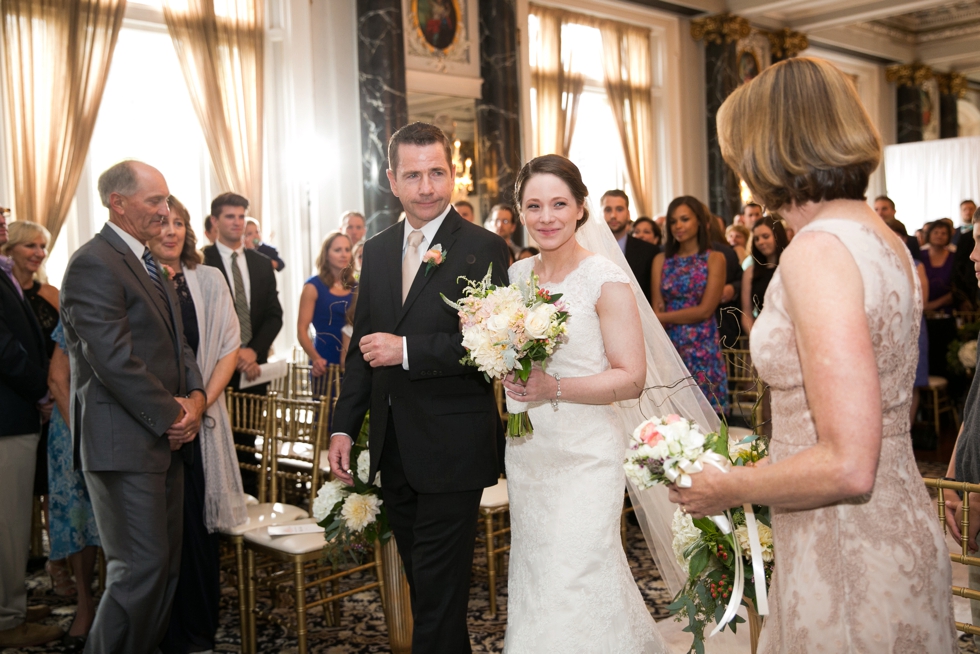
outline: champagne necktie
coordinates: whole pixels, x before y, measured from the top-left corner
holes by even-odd
[[[241,335],[241,342],[243,346],[248,346],[252,338],[252,328],[248,301],[245,290],[242,274],[237,262],[238,254],[236,251],[231,254],[231,263],[234,291],[234,302],[237,315],[240,323]]]
[[[406,300],[417,273],[420,267],[419,246],[423,238],[423,233],[419,230],[414,230],[408,234],[408,243],[402,264],[402,297],[403,305]]]

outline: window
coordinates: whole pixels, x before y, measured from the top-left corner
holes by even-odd
[[[98,175],[112,164],[125,159],[138,159],[158,168],[166,178],[170,192],[188,207],[199,244],[203,243],[203,221],[210,208],[212,194],[210,160],[200,125],[192,106],[171,38],[165,28],[139,25],[124,25],[119,35],[87,157],[86,170],[80,181],[75,201],[75,215],[69,214],[64,231],[50,254],[46,268],[51,282],[59,287],[71,252],[100,230],[107,217],[107,210],[102,206],[97,190]],[[159,4],[159,0],[144,0],[144,4]]]

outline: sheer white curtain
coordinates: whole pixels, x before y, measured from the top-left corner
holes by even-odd
[[[959,205],[965,198],[980,202],[980,137],[961,137],[887,146],[884,150],[885,178],[888,196],[895,202],[897,218],[912,232],[926,222],[946,217],[959,224]]]

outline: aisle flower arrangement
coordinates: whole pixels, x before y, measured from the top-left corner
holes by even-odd
[[[769,507],[746,505],[730,509],[724,515],[694,519],[680,508],[675,511],[672,523],[673,551],[677,561],[687,572],[688,580],[668,608],[678,621],[687,618],[688,626],[684,629],[693,635],[692,651],[703,654],[706,628],[714,622],[713,635],[728,627],[734,632],[737,624],[745,621],[734,612],[740,603],[764,615],[768,611],[767,592],[773,569],[773,545]],[[691,476],[710,464],[726,471],[732,466],[751,465],[768,455],[766,444],[755,434],[735,443],[729,441],[727,424],[717,432],[704,434],[695,422],[673,415],[646,420],[636,428],[631,436],[624,465],[627,476],[640,491],[658,484],[675,483],[684,488],[691,485]],[[755,580],[756,574],[764,575],[764,579]]]
[[[443,301],[458,311],[463,336],[462,343],[467,352],[460,363],[477,367],[488,379],[501,379],[512,371],[524,382],[529,378],[534,362],[544,363],[566,336],[567,328],[565,324],[569,314],[560,294],[552,294],[538,286],[538,277],[532,272],[530,282],[523,290],[515,284],[507,286],[495,286],[491,280],[492,265],[479,283],[469,280],[462,299],[455,302],[443,296]],[[520,438],[533,432],[533,427],[526,411],[509,415],[507,435]]]
[[[313,517],[325,530],[325,554],[336,567],[346,558],[359,565],[377,540],[383,545],[392,536],[381,496],[380,473],[376,475],[373,484],[369,484],[370,456],[368,445],[369,415],[365,420],[350,455],[351,470],[354,482],[353,488],[336,479],[324,483],[319,490],[312,506]]]

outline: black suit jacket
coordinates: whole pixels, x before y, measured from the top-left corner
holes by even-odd
[[[253,250],[243,248],[250,279],[250,298],[249,313],[251,318],[252,336],[251,340],[242,346],[252,348],[256,352],[258,364],[267,363],[269,350],[283,325],[283,312],[278,297],[276,278],[269,258]],[[205,264],[220,269],[234,297],[232,284],[216,246],[210,245],[203,250]],[[229,383],[235,388],[239,382],[237,371]]]
[[[480,489],[495,484],[500,472],[499,448],[504,437],[491,385],[476,368],[459,363],[464,354],[458,313],[444,302],[440,294],[454,300],[460,299],[468,280],[482,280],[491,265],[494,283],[507,284],[508,249],[505,241],[494,233],[463,220],[452,208],[430,244],[441,244],[446,254],[443,264],[427,272],[423,263],[403,307],[401,273],[405,220],[389,228],[365,243],[354,325],[340,395],[335,408],[333,431],[357,436],[367,410],[371,410],[370,429],[371,476],[378,470],[390,412],[406,477],[416,492],[443,493]],[[358,344],[363,336],[373,333],[389,333],[406,337],[409,365],[407,372],[401,365],[372,368],[364,359]]]
[[[660,247],[627,235],[626,247],[624,253],[627,261],[643,292],[647,299],[648,303],[652,301],[651,283],[652,277],[652,266],[654,258],[660,251]]]
[[[36,405],[47,393],[47,378],[48,360],[43,333],[30,306],[20,295],[8,275],[0,269],[0,408],[0,436],[13,436],[39,433],[41,426],[40,415]]]
[[[975,245],[975,240],[972,232],[961,232],[958,242],[956,251],[953,255],[953,265],[951,282],[954,302],[953,309],[963,308],[970,310],[978,307],[978,287],[974,264],[970,257]]]

